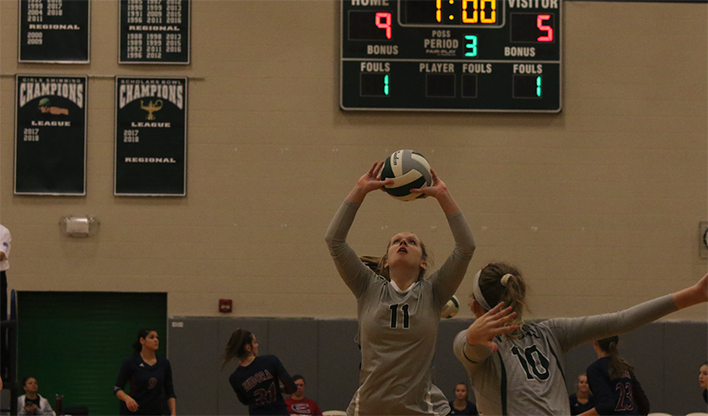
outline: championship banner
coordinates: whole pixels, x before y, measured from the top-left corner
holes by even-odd
[[[20,10],[18,44],[19,62],[62,63],[89,63],[90,55],[90,0],[20,0]]]
[[[36,195],[69,195],[82,196],[86,194],[86,130],[87,77],[81,77],[18,75],[16,79],[16,115],[14,193]]]
[[[116,77],[116,120],[114,190],[114,195],[153,196],[186,196],[186,174],[187,116],[186,112],[187,94],[187,78],[146,78]]]
[[[191,0],[120,0],[119,5],[120,22],[119,27],[119,64],[190,64],[190,56]]]

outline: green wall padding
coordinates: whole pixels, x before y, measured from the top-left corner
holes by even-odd
[[[26,376],[36,377],[39,387],[39,394],[48,399],[53,408],[56,394],[64,395],[63,408],[74,406],[87,406],[91,415],[118,415],[118,400],[112,392],[122,362],[132,354],[131,346],[141,328],[149,327],[157,330],[160,341],[159,355],[166,355],[167,339],[167,293],[63,292],[41,292],[19,291],[18,296],[18,360],[17,373],[19,383]],[[20,387],[17,395],[24,394],[24,390]]]

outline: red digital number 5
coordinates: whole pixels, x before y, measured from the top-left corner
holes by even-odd
[[[553,42],[553,29],[551,26],[543,24],[546,20],[550,20],[551,16],[549,15],[537,15],[537,28],[542,31],[546,32],[546,36],[541,36],[536,39],[540,42]]]

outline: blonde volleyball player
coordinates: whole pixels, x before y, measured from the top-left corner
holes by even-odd
[[[486,265],[475,277],[470,305],[478,319],[466,330],[459,333],[454,342],[454,353],[466,368],[477,399],[478,410],[485,415],[567,415],[571,413],[563,374],[562,355],[576,346],[602,338],[631,331],[675,311],[708,301],[708,274],[691,287],[638,305],[620,312],[576,318],[560,318],[531,323],[522,320],[526,289],[523,277],[517,269],[502,263]],[[497,330],[504,326],[510,326],[518,329],[506,335],[496,337]],[[502,302],[509,306],[502,310]]]
[[[443,181],[432,171],[433,185],[424,189],[426,195],[436,199],[446,216],[455,241],[455,248],[442,267],[428,278],[423,278],[428,267],[426,248],[417,236],[408,232],[397,233],[389,242],[387,252],[380,263],[378,273],[365,265],[345,240],[358,210],[367,194],[393,182],[379,180],[383,162],[377,162],[357,182],[329,225],[326,238],[329,249],[338,271],[345,283],[356,297],[362,360],[360,374],[360,385],[347,409],[347,415],[448,415],[450,408],[444,394],[432,382],[432,362],[441,310],[461,283],[475,248],[474,242],[467,222]]]

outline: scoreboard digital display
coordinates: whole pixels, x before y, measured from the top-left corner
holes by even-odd
[[[561,112],[561,37],[562,33],[561,0],[341,0],[340,107],[344,110],[450,111],[539,112]]]

